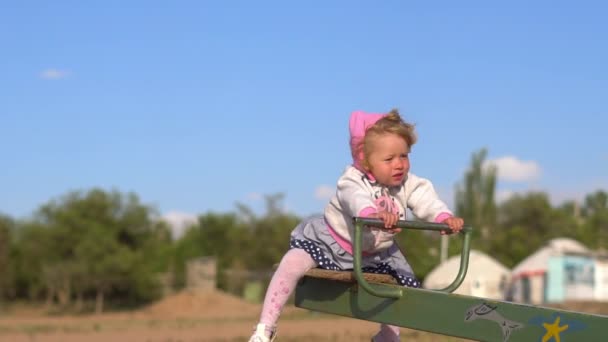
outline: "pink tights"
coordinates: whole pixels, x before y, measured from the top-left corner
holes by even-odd
[[[292,248],[283,257],[276,271],[271,280],[267,290],[260,319],[260,323],[265,324],[268,333],[276,327],[276,323],[283,308],[289,297],[295,288],[298,281],[307,271],[316,266],[315,262],[306,251],[298,248]]]
[[[400,327],[396,326],[384,324],[380,324],[380,330],[372,339],[373,342],[399,342],[401,341],[399,336],[400,332]]]
[[[298,248],[292,248],[283,257],[278,267],[269,284],[266,294],[260,319],[260,323],[265,324],[267,336],[276,328],[276,324],[283,308],[296,286],[298,282],[307,271],[316,266],[315,262],[306,251]],[[378,342],[389,342],[400,341],[399,336],[399,327],[382,324],[380,330],[374,337],[373,341]]]

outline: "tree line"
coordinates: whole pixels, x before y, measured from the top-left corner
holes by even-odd
[[[266,195],[266,212],[258,216],[246,206],[237,203],[234,212],[220,213],[210,212],[199,215],[197,220],[179,239],[172,239],[170,227],[152,206],[144,204],[136,194],[94,189],[71,192],[42,205],[28,219],[18,220],[0,214],[0,302],[21,301],[44,303],[51,309],[74,312],[85,312],[138,307],[158,299],[162,294],[161,275],[170,274],[171,286],[177,291],[185,286],[187,260],[203,256],[215,256],[218,267],[217,283],[219,288],[237,294],[242,293],[247,279],[233,275],[252,273],[267,274],[288,248],[289,234],[302,218],[282,210],[283,194]],[[532,192],[515,195],[500,203],[495,201],[496,169],[485,165],[486,151],[481,150],[473,154],[469,168],[455,190],[455,212],[476,229],[471,247],[489,254],[511,268],[553,237],[572,237],[592,249],[603,250],[608,246],[608,194],[601,189],[587,195],[582,203],[571,201],[553,207],[546,192]],[[423,278],[439,261],[440,234],[418,231],[403,231],[396,239],[419,277]],[[459,238],[450,237],[449,255],[459,254]]]

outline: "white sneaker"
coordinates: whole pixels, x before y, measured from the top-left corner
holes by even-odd
[[[271,333],[273,334],[269,337],[266,336],[266,325],[261,323],[256,326],[256,327],[253,334],[248,341],[251,342],[273,342],[277,335],[276,330]]]

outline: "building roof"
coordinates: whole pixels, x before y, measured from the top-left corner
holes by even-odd
[[[549,241],[548,243],[526,258],[513,268],[512,275],[517,276],[528,274],[544,273],[548,266],[548,261],[550,257],[568,254],[591,254],[590,250],[578,241],[568,238],[556,238]]]

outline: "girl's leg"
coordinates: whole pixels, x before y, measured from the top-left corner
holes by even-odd
[[[380,330],[372,339],[373,342],[400,342],[400,327],[396,326],[384,324],[380,324]]]
[[[306,272],[316,266],[315,262],[307,252],[298,248],[292,248],[283,257],[277,269],[270,282],[265,298],[261,315],[260,323],[266,325],[266,333],[269,337],[275,329],[276,323],[283,308],[289,297],[295,288],[298,282]]]
[[[381,273],[387,273],[393,276],[401,286],[410,287],[420,287],[420,283],[416,278],[411,267],[405,258],[398,245],[395,243],[385,252],[386,254],[381,258],[384,262],[380,264]],[[375,342],[400,342],[400,327],[386,324],[380,324],[380,331],[371,339]]]

